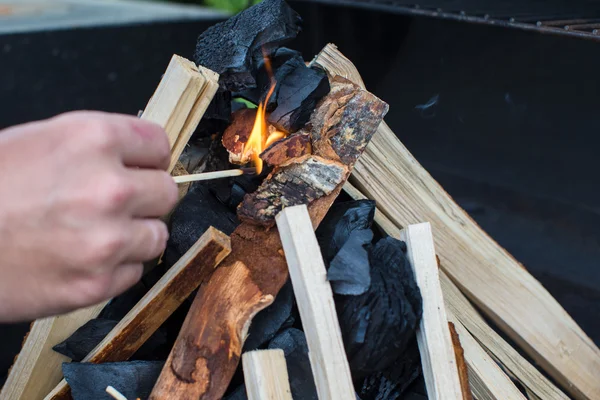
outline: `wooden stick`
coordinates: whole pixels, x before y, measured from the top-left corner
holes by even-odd
[[[543,375],[514,349],[499,335],[494,330],[490,328],[482,317],[444,272],[440,270],[440,281],[448,310],[452,316],[451,320],[457,325],[463,326],[469,333],[491,357],[507,369],[526,389],[542,399],[568,400],[567,396],[555,386]],[[471,361],[467,356],[467,362]]]
[[[456,362],[459,376],[459,380],[461,388],[461,392],[463,400],[473,400],[471,389],[469,383],[469,373],[466,361],[465,360],[465,352],[462,345],[454,323],[448,322],[449,329]]]
[[[161,125],[167,133],[171,147],[171,163],[167,171],[171,172],[213,98],[218,88],[218,74],[206,68],[197,66],[192,62],[178,55],[173,55],[165,73],[142,115],[141,118]]]
[[[449,320],[453,325],[459,337],[464,353],[465,359],[467,364],[470,386],[476,399],[481,400],[527,400],[505,373],[501,370],[492,358],[486,353],[463,325],[454,316],[450,311],[446,311]]]
[[[514,379],[519,381],[529,393],[529,397],[534,396],[541,399],[550,399],[565,400],[569,398],[553,384],[494,331],[484,320],[466,298],[443,271],[439,271],[441,288],[448,313],[453,315],[448,318],[457,326],[464,326],[490,356],[507,370]],[[376,209],[375,214],[375,222],[384,232],[391,236],[399,239],[401,230],[380,211]],[[368,198],[351,184],[346,183],[343,188],[354,200],[363,200]],[[472,353],[468,351],[465,355],[468,363]],[[480,387],[479,392],[484,392],[486,389]]]
[[[357,163],[353,176],[353,182],[364,194],[378,202],[379,209],[399,227],[422,221],[430,221],[435,230],[434,236],[444,270],[479,307],[508,335],[516,342],[576,399],[600,399],[600,350],[558,303],[515,259],[484,232],[452,199],[415,159],[386,124],[382,123],[364,154]],[[331,44],[312,62],[335,74],[339,74],[357,82],[361,80],[357,69]]]
[[[340,400],[353,399],[355,395],[349,367],[345,352],[331,288],[327,278],[327,273],[307,208],[303,205],[285,208],[276,218],[277,224],[286,258],[293,287],[309,349],[309,357],[318,394],[319,400]]]
[[[411,264],[423,301],[423,313],[420,325],[417,330],[417,337],[426,387],[429,399],[463,399],[462,393],[454,350],[450,333],[438,275],[438,270],[430,223],[423,223],[416,225],[410,225],[400,232],[400,239],[406,243],[407,249],[407,256]]]
[[[183,183],[216,179],[240,176],[248,173],[250,169],[245,169],[241,168],[239,169],[234,169],[228,170],[202,173],[185,175],[177,176],[173,178],[175,182],[179,184]]]
[[[260,350],[244,353],[242,357],[243,369],[248,400],[292,400],[291,391],[289,381],[287,366],[283,350],[279,349],[274,349],[270,350]]]
[[[111,386],[107,386],[106,391],[106,392],[116,400],[126,400],[128,399],[113,387]]]
[[[94,349],[82,361],[96,363],[123,361],[132,356],[143,344],[202,282],[231,251],[229,238],[219,231],[211,227],[197,241],[163,276]],[[64,379],[46,396],[46,400],[70,399],[70,391],[68,385]]]
[[[82,309],[60,316],[38,319],[33,323],[22,348],[15,361],[0,394],[0,398],[4,400],[35,400],[42,399],[62,378],[61,363],[70,361],[69,358],[53,351],[52,347],[68,338],[81,326],[98,315],[106,303],[104,302],[100,304]]]

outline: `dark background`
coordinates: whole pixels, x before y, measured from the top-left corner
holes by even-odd
[[[551,292],[596,343],[600,345],[600,245],[600,187],[598,183],[600,108],[598,73],[600,69],[600,42],[502,28],[331,6],[292,3],[305,19],[305,30],[292,46],[303,50],[307,60],[328,42],[333,42],[357,64],[369,89],[391,105],[386,120],[412,153],[485,230],[518,259]],[[0,35],[0,128],[77,109],[95,109],[133,114],[144,108],[173,52],[191,58],[197,35],[211,23],[206,21],[145,24],[132,26]],[[4,374],[19,349],[27,324],[0,327],[0,376]]]

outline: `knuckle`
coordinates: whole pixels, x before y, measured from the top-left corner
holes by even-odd
[[[102,210],[111,212],[121,210],[131,199],[135,195],[136,189],[135,184],[121,176],[115,175],[105,179],[105,183],[99,186],[99,192],[97,197],[100,204],[99,205]]]
[[[100,268],[112,267],[111,263],[114,263],[118,256],[123,250],[126,244],[126,236],[118,230],[114,230],[97,235],[91,239],[91,241],[84,252],[84,261],[89,267]]]
[[[94,148],[98,150],[105,151],[113,150],[117,146],[118,140],[117,131],[107,122],[101,119],[91,119],[80,122],[83,126],[79,128],[86,136],[86,141]]]

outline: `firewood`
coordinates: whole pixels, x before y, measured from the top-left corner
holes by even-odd
[[[423,313],[420,326],[417,331],[417,339],[421,356],[422,366],[428,395],[432,399],[463,399],[457,365],[446,315],[444,302],[439,281],[437,264],[430,223],[427,223],[407,226],[400,234],[400,239],[406,243],[408,256],[423,300]]]
[[[462,344],[456,329],[456,325],[452,322],[448,322],[452,342],[456,361],[463,400],[473,400],[473,397],[469,383],[470,372],[468,370],[467,364],[465,360],[465,351]],[[448,319],[450,317],[447,311],[447,313]]]
[[[272,166],[278,166],[286,163],[295,158],[310,154],[312,153],[312,147],[309,134],[302,131],[285,138],[274,143],[262,152],[260,156],[266,163]]]
[[[514,349],[499,335],[489,327],[483,318],[445,273],[440,270],[440,280],[446,304],[453,320],[457,326],[463,326],[466,330],[489,355],[493,359],[500,364],[518,381],[530,392],[542,399],[550,399],[565,400],[569,398]],[[490,390],[495,390],[499,393],[508,393],[507,389],[499,386],[500,379],[490,378],[487,382],[493,383]],[[475,359],[471,361],[469,353],[466,353],[467,361],[476,363]],[[499,395],[498,399],[505,398]]]
[[[292,400],[291,392],[286,361],[283,350],[278,349],[260,350],[244,353],[242,357],[243,369],[248,400]]]
[[[152,121],[162,126],[167,133],[171,149],[171,162],[168,169],[169,173],[173,170],[180,156],[214,96],[218,88],[218,74],[202,66],[198,67],[193,62],[174,54],[166,71],[154,94],[148,103],[140,119]]]
[[[442,270],[439,270],[440,282],[449,320],[453,322],[458,331],[463,332],[462,326],[492,358],[492,362],[496,362],[502,365],[508,372],[512,378],[520,382],[530,395],[542,399],[568,400],[567,396],[563,393],[494,331],[484,320],[466,298]],[[513,393],[511,388],[502,387],[501,382],[507,383],[506,378],[477,379],[475,375],[471,374],[471,385],[479,385],[474,389],[481,393]],[[386,216],[380,211],[376,209],[374,221],[386,234],[399,239],[401,230]],[[357,200],[368,199],[364,194],[347,182],[344,186],[344,190],[353,198]],[[481,357],[479,351],[466,351],[465,356],[467,363],[481,365]],[[490,389],[484,386],[488,382],[492,382],[494,387]],[[489,370],[495,368],[488,365],[485,369]]]
[[[98,315],[106,303],[103,303],[79,310],[60,316],[38,319],[33,323],[22,348],[15,361],[0,394],[0,398],[7,400],[22,400],[41,399],[62,379],[61,364],[70,360],[68,358],[51,350],[54,345],[64,340],[83,324]]]
[[[307,339],[311,364],[319,399],[326,400],[334,400],[351,399],[355,397],[351,374],[345,352],[331,288],[327,278],[327,274],[306,205],[285,208],[277,217],[277,227],[279,231],[302,322]]]
[[[231,251],[228,237],[214,228],[210,228],[174,266],[170,268],[167,272],[138,303],[82,361],[96,363],[122,361],[126,360],[138,350],[141,346],[202,282]],[[47,395],[46,400],[70,399],[69,387],[64,379]]]
[[[202,285],[189,312],[173,349],[150,398],[155,400],[169,398],[215,400],[222,397],[238,365],[247,328],[255,314],[270,304],[288,278],[287,266],[281,250],[282,246],[277,229],[266,229],[253,223],[244,222],[231,234],[232,252],[207,282]],[[347,151],[343,158],[356,161],[387,111],[387,105],[368,92],[354,89],[354,96],[362,100],[362,107],[352,103],[353,112],[330,128],[339,134],[341,138],[366,143],[353,148],[338,141],[337,147]],[[343,181],[329,194],[315,200],[309,206],[309,212],[315,229],[341,190]],[[317,107],[325,107],[337,115],[345,114],[347,104],[342,104],[327,95]],[[318,119],[330,117],[327,113],[320,113],[311,119],[312,126],[326,126],[325,122]],[[344,164],[351,172],[354,161]],[[332,162],[340,160],[340,156],[336,154]],[[327,155],[317,154],[317,156],[328,159]],[[330,136],[327,131],[319,136]]]
[[[464,351],[464,357],[467,363],[468,375],[468,381],[476,399],[481,400],[527,400],[524,396],[504,372],[500,368],[490,356],[481,347],[469,332],[456,318],[449,310],[447,315],[450,322],[454,328]]]
[[[249,157],[243,157],[242,153],[245,145],[248,140],[257,115],[257,109],[243,108],[232,113],[232,120],[230,125],[225,130],[221,140],[223,145],[229,153],[229,162],[237,164],[244,164],[250,161]]]
[[[377,201],[379,209],[400,227],[421,221],[431,221],[443,269],[486,314],[576,399],[595,399],[600,397],[600,350],[558,303],[531,274],[482,230],[452,199],[415,159],[386,124],[382,123],[362,158],[357,162],[352,182],[370,198]],[[356,68],[333,45],[329,45],[313,62],[334,74],[339,74],[358,83],[362,82]]]

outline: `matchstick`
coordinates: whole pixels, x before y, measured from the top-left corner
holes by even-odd
[[[243,369],[248,400],[292,400],[291,391],[289,381],[287,366],[283,350],[279,349],[273,349],[269,350],[260,350],[244,353],[242,357]]]
[[[107,393],[115,399],[118,400],[126,400],[128,399],[113,387],[111,386],[107,386],[106,391]]]
[[[223,178],[240,176],[246,174],[251,174],[255,172],[255,168],[242,168],[238,169],[234,169],[222,171],[209,172],[203,173],[175,176],[173,178],[176,184],[198,181],[209,180]]]
[[[355,399],[355,394],[349,367],[344,348],[330,284],[329,284],[325,267],[307,207],[302,205],[286,208],[276,216],[276,220],[301,318],[305,330],[309,351],[309,356],[319,400],[340,400]]]

